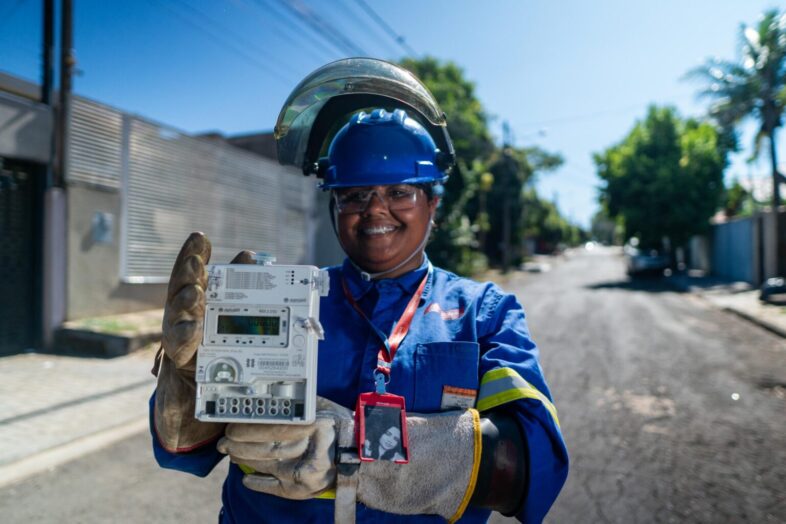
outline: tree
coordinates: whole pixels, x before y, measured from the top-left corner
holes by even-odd
[[[506,146],[500,148],[495,145],[488,127],[488,117],[476,95],[474,84],[466,79],[462,70],[452,62],[442,62],[430,57],[420,59],[404,59],[401,65],[413,72],[430,90],[447,116],[449,132],[453,141],[457,159],[457,163],[446,185],[437,219],[438,227],[429,246],[429,255],[435,263],[461,274],[470,274],[486,268],[487,261],[503,265],[507,262],[516,262],[521,256],[518,250],[521,244],[524,210],[522,193],[536,172],[554,169],[562,163],[562,157],[534,148],[519,149]]]
[[[536,212],[541,204],[535,191],[531,187],[537,173],[554,169],[563,163],[561,156],[544,151],[538,148],[516,148],[507,146],[496,151],[489,161],[489,171],[493,176],[493,182],[488,192],[488,199],[492,204],[488,206],[488,215],[489,229],[485,246],[485,252],[491,263],[506,269],[512,264],[518,264],[523,256],[521,248],[524,237],[537,238],[549,228],[546,222],[537,220],[546,216]],[[533,196],[527,198],[528,193]]]
[[[690,76],[702,78],[709,85],[700,93],[713,100],[708,113],[722,126],[732,128],[749,117],[755,118],[760,126],[754,144],[754,158],[758,157],[763,139],[767,137],[772,173],[772,192],[773,208],[776,214],[781,202],[780,187],[786,180],[777,168],[776,130],[783,125],[784,108],[786,104],[786,14],[775,9],[765,12],[756,26],[742,25],[740,31],[740,53],[741,59],[740,63],[717,59],[709,60],[702,66],[690,72]],[[786,266],[786,255],[779,251],[778,220],[774,220],[777,259]]]
[[[587,236],[585,232],[565,219],[559,212],[556,200],[552,202],[541,198],[534,189],[530,188],[524,192],[524,204],[527,210],[524,222],[524,236],[536,242],[535,251],[539,253],[552,253],[563,246],[576,245],[586,240]]]
[[[725,190],[724,201],[724,213],[727,217],[731,217],[750,214],[749,205],[751,201],[751,195],[749,191],[742,186],[738,180],[735,178],[730,187]]]
[[[652,106],[643,122],[637,122],[631,131],[620,143],[594,155],[598,175],[604,182],[599,199],[609,217],[622,217],[626,239],[637,236],[641,246],[647,248],[661,248],[663,239],[668,238],[673,246],[684,245],[692,235],[707,231],[709,219],[719,206],[723,188],[722,179],[726,161],[727,150],[717,129],[708,123],[680,119],[673,108],[660,108]]]
[[[469,200],[475,196],[479,183],[479,178],[485,171],[483,162],[494,152],[495,146],[488,128],[488,118],[480,102],[476,96],[474,84],[465,78],[462,69],[452,62],[442,63],[431,56],[421,59],[405,59],[400,64],[414,73],[430,90],[448,117],[448,129],[455,148],[457,163],[447,183],[439,211],[438,222],[439,226],[434,232],[432,241],[429,247],[429,255],[436,264],[462,274],[470,274],[484,268],[486,262],[477,250],[476,229],[465,210]]]

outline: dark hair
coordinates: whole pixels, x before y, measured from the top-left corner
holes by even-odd
[[[416,187],[421,188],[426,195],[429,202],[434,198],[442,195],[444,190],[443,183],[437,182],[435,183],[424,183],[412,184]]]

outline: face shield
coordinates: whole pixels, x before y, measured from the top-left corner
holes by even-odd
[[[274,131],[277,147],[279,162],[284,165],[292,165],[303,169],[304,174],[316,173],[319,159],[330,139],[347,121],[352,114],[362,109],[377,107],[385,108],[391,111],[397,108],[404,109],[427,129],[441,151],[445,152],[449,162],[453,161],[453,146],[447,131],[446,119],[435,99],[427,89],[412,73],[397,65],[381,60],[366,58],[351,58],[337,61],[323,66],[306,77],[291,93],[280,112]]]

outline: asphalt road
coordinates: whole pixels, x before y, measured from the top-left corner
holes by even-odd
[[[600,249],[575,254],[555,264],[550,272],[535,274],[516,273],[502,283],[505,288],[518,294],[528,313],[531,331],[541,349],[542,364],[552,389],[572,461],[570,478],[546,522],[552,523],[645,522],[786,522],[786,342],[732,315],[710,308],[698,297],[674,292],[657,279],[631,283],[625,276],[618,252]],[[204,480],[157,468],[151,455],[148,435],[141,434],[0,491],[3,522],[70,523],[138,522],[161,523],[216,521],[226,463]],[[508,520],[495,516],[496,523]]]

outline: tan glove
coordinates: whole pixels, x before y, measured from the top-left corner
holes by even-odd
[[[195,382],[196,352],[202,337],[205,306],[205,290],[207,283],[206,265],[209,261],[211,253],[211,244],[203,233],[192,233],[184,244],[174,264],[169,283],[163,321],[162,355],[159,351],[158,378],[154,416],[155,429],[160,443],[169,452],[185,452],[205,444],[219,437],[223,432],[225,424],[201,422],[195,419]],[[250,252],[241,252],[232,263],[252,263]]]
[[[335,454],[337,445],[341,439],[351,445],[353,438],[354,423],[352,411],[318,396],[315,422],[310,425],[229,424],[226,429],[226,436],[220,440],[217,447],[219,451],[226,454],[246,472],[243,483],[248,488],[286,498],[301,500],[311,498],[334,486],[336,474]]]
[[[407,419],[410,459],[409,464],[398,464],[388,461],[363,462],[357,467],[350,467],[351,483],[358,493],[347,500],[340,491],[337,495],[337,521],[353,521],[355,501],[376,509],[396,514],[437,514],[453,522],[461,517],[474,490],[481,454],[480,418],[476,410],[467,410],[430,414],[408,414]],[[242,483],[250,489],[292,499],[311,498],[336,485],[336,447],[356,447],[354,439],[354,416],[351,411],[319,397],[316,423],[308,426],[281,425],[231,424],[227,427],[226,436],[218,445],[219,452],[227,453],[246,473]]]

